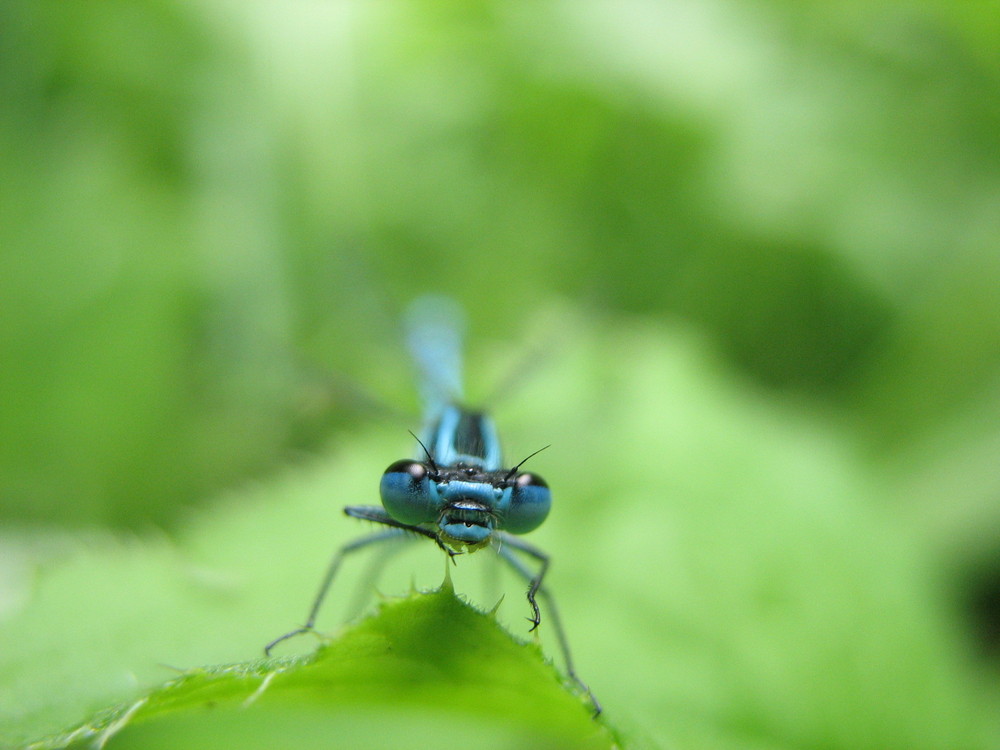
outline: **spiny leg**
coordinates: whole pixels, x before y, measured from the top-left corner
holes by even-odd
[[[550,564],[550,559],[548,555],[538,548],[510,534],[503,532],[497,532],[498,542],[496,547],[501,556],[530,583],[527,593],[527,599],[534,615],[528,620],[533,624],[529,631],[534,631],[540,623],[540,610],[536,601],[536,595],[540,589],[551,605],[551,598],[542,587],[542,582]],[[539,570],[533,575],[520,559],[508,553],[504,545],[514,548],[534,558],[540,565]]]
[[[569,645],[554,598],[542,582],[550,561],[548,555],[538,548],[505,532],[497,532],[498,540],[496,548],[500,556],[520,575],[529,581],[528,599],[533,611],[534,617],[529,619],[533,624],[532,631],[540,623],[539,610],[534,595],[540,595],[545,601],[562,654],[567,676],[585,693],[594,709],[594,718],[602,712],[602,706],[590,689],[576,673]],[[512,552],[510,548],[518,550],[540,562],[541,566],[538,573],[532,573],[526,564]]]
[[[270,651],[278,644],[288,639],[313,630],[316,618],[341,564],[345,556],[362,549],[373,544],[400,538],[404,531],[392,528],[359,538],[340,547],[332,557],[311,608],[305,625],[280,636],[266,645],[264,651],[266,656],[270,656]]]
[[[437,535],[426,529],[401,523],[390,517],[384,509],[373,506],[346,506],[343,512],[350,516],[383,524],[389,528],[347,543],[338,549],[332,558],[310,611],[306,624],[277,638],[266,645],[264,650],[267,657],[276,645],[288,639],[313,630],[316,618],[344,557],[370,545],[399,538],[406,532],[413,532],[433,539],[444,549]]]
[[[362,520],[366,520],[417,534],[432,539],[440,549],[448,554],[450,559],[459,554],[444,544],[435,532],[423,527],[406,524],[393,519],[384,508],[376,506],[346,506],[343,511],[348,516]]]
[[[383,573],[391,559],[397,554],[407,548],[407,544],[399,543],[385,545],[375,554],[371,556],[354,588],[354,592],[345,611],[345,620],[351,620],[358,616],[365,608],[372,598],[372,592],[377,591],[378,585]],[[404,532],[400,542],[418,541],[413,537]]]

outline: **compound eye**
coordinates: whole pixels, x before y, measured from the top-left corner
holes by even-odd
[[[525,472],[518,475],[515,479],[515,486],[519,488],[533,487],[544,488],[548,488],[548,484],[546,482],[540,475],[529,472]]]
[[[384,475],[393,474],[408,474],[413,482],[418,482],[424,479],[427,474],[427,467],[420,462],[409,459],[403,459],[393,463],[384,471]]]
[[[518,534],[526,533],[538,527],[544,520],[548,514],[551,506],[551,492],[547,484],[539,475],[527,472],[516,475],[511,492],[511,502],[505,518],[505,529],[511,533]]]
[[[429,477],[428,467],[420,462],[409,459],[394,462],[383,473],[380,484],[380,497],[384,508],[395,520],[405,524],[416,525],[433,521],[437,515],[434,492]]]

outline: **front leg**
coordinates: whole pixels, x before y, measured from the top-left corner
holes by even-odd
[[[532,617],[528,618],[532,625],[528,632],[534,631],[541,622],[539,607],[536,600],[536,596],[541,589],[543,597],[548,594],[542,587],[543,580],[550,563],[550,559],[548,555],[538,548],[516,537],[505,532],[497,532],[500,537],[498,550],[511,566],[523,576],[528,579],[529,585],[527,592],[527,599],[532,609]],[[536,573],[531,574],[521,561],[504,553],[502,545],[513,547],[535,559],[539,564],[539,568]]]
[[[376,506],[346,506],[343,511],[348,516],[377,523],[410,532],[432,539],[438,547],[452,558],[461,553],[455,551],[443,543],[435,531],[419,526],[406,524],[393,519],[384,508]]]
[[[586,695],[594,710],[594,718],[602,712],[601,705],[590,689],[576,674],[568,641],[554,599],[548,589],[543,586],[543,579],[549,565],[550,559],[548,555],[536,547],[506,532],[496,532],[497,541],[496,548],[501,557],[518,573],[530,582],[527,597],[533,612],[533,617],[528,619],[533,623],[532,631],[540,624],[539,608],[535,600],[536,594],[542,597],[545,601],[563,657],[567,675]],[[539,572],[533,574],[525,563],[514,554],[509,548],[515,549],[537,560],[540,564]]]
[[[347,506],[344,510],[345,514],[352,517],[370,521],[389,527],[385,529],[349,542],[340,547],[332,557],[311,608],[305,625],[276,638],[265,646],[265,655],[269,656],[271,651],[277,644],[298,635],[313,631],[316,620],[322,605],[344,558],[350,554],[374,544],[400,538],[403,533],[411,532],[434,539],[438,546],[451,554],[432,531],[420,527],[403,524],[391,518],[384,509],[376,506]]]

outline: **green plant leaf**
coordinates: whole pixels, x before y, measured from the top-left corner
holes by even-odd
[[[476,747],[603,748],[618,746],[614,735],[601,720],[592,718],[590,704],[568,690],[551,664],[546,663],[537,645],[518,643],[489,616],[458,599],[449,578],[438,591],[383,602],[377,614],[364,620],[306,657],[278,658],[190,671],[130,703],[101,713],[82,727],[31,746],[39,750],[90,745],[113,747],[216,747],[239,736],[240,747],[330,747],[328,729],[335,728],[339,747],[384,747],[391,739],[409,739],[414,746],[427,746],[413,734],[443,741],[456,736],[476,736]]]
[[[582,320],[568,315],[541,328],[562,331],[567,345],[550,367],[542,367],[497,416],[509,452],[526,456],[544,440],[554,447],[532,461],[554,489],[554,513],[530,539],[553,556],[547,584],[559,602],[578,672],[603,702],[606,716],[635,748],[636,726],[664,747],[757,750],[809,747],[839,749],[991,750],[993,693],[983,690],[930,571],[931,555],[907,527],[877,509],[888,488],[853,448],[851,436],[818,413],[754,391],[727,373],[701,339],[681,327]],[[0,743],[17,746],[78,724],[103,706],[134,701],[171,676],[166,667],[239,663],[260,654],[263,644],[302,621],[330,552],[359,533],[359,524],[342,516],[343,504],[374,501],[380,471],[413,448],[405,426],[372,426],[347,433],[319,457],[216,499],[207,510],[192,513],[175,539],[149,533],[135,540],[107,534],[63,538],[6,530],[0,542],[0,603],[8,606],[0,627]],[[437,743],[469,741],[494,731],[477,699],[457,684],[446,691],[425,688],[434,708],[389,693],[371,694],[361,708],[333,712],[314,703],[261,697],[245,711],[172,713],[169,747],[196,746],[180,729],[231,747],[282,726],[292,746],[315,734],[428,731]],[[393,558],[383,576],[371,584],[361,558],[346,566],[316,624],[322,632],[352,617],[351,592],[398,592],[440,584],[444,559],[434,545],[415,540],[410,553]],[[505,594],[498,617],[516,637],[527,633],[523,581],[501,581],[496,594],[476,589],[477,573],[490,571],[495,557],[483,552],[459,558],[452,568],[456,590],[486,610]],[[443,665],[463,633],[444,630],[416,638]],[[166,720],[132,723],[116,740],[150,746]],[[501,651],[468,664],[485,681],[506,679]],[[471,361],[483,371],[502,367],[508,351],[474,349]],[[231,702],[243,702],[261,683],[253,671]],[[556,655],[544,611],[539,634],[545,654]],[[299,638],[281,646],[283,655],[310,650],[311,638]],[[509,696],[505,727],[522,721]]]

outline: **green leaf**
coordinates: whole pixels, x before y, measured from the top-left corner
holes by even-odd
[[[110,747],[216,747],[224,743],[242,747],[329,747],[332,730],[340,747],[382,747],[404,739],[414,746],[474,736],[476,747],[605,748],[617,746],[615,737],[602,721],[593,719],[590,704],[568,690],[551,664],[545,662],[537,645],[518,643],[494,619],[457,598],[449,578],[438,591],[383,602],[377,615],[364,620],[307,657],[266,659],[234,665],[192,670],[128,704],[102,713],[80,728],[31,746],[40,750],[93,744]]]
[[[992,693],[983,689],[931,572],[932,554],[894,516],[878,511],[887,486],[855,452],[850,435],[811,409],[756,392],[726,372],[701,340],[682,328],[566,317],[541,328],[561,331],[566,345],[549,367],[539,369],[497,416],[509,453],[525,455],[548,441],[554,447],[531,461],[554,490],[553,514],[530,538],[554,559],[546,583],[559,602],[578,671],[605,706],[605,716],[635,748],[640,732],[666,747],[759,750],[811,747],[845,750],[993,748]],[[134,540],[102,534],[68,540],[6,531],[0,561],[0,744],[18,745],[78,724],[103,706],[134,701],[170,676],[167,668],[247,662],[271,639],[302,621],[331,551],[359,534],[359,524],[342,516],[343,504],[373,502],[381,470],[413,448],[404,426],[357,428],[317,458],[215,500],[210,509],[192,514],[174,540],[150,533]],[[198,746],[194,738],[215,737],[217,746],[252,746],[252,739],[283,731],[287,746],[304,745],[309,737],[418,736],[427,744],[474,743],[507,730],[561,743],[561,713],[538,699],[555,734],[539,735],[534,713],[509,691],[551,688],[593,729],[577,697],[561,692],[554,672],[511,681],[508,665],[521,658],[491,640],[470,652],[462,614],[451,613],[439,630],[412,625],[419,682],[409,699],[398,695],[411,676],[384,693],[358,683],[363,699],[340,711],[311,700],[278,700],[272,683],[246,711],[175,711],[160,720],[131,723],[115,741],[155,747],[151,734],[169,730],[168,747]],[[346,566],[316,624],[322,632],[350,618],[352,592],[398,592],[440,584],[444,557],[433,545],[415,539],[410,553],[393,558],[374,584],[361,558]],[[454,589],[486,610],[505,594],[498,616],[516,636],[527,634],[523,581],[501,580],[496,591],[475,584],[496,558],[485,551],[456,559]],[[507,349],[474,349],[470,361],[482,372],[504,366]],[[263,674],[254,668],[228,701],[239,704],[257,689]],[[343,636],[387,643],[377,629],[389,606],[378,619]],[[539,633],[545,654],[557,654],[543,611]],[[455,649],[479,655],[443,674]],[[311,638],[283,643],[281,654],[310,650]],[[302,685],[313,668],[326,675],[322,657],[301,667]],[[460,680],[471,673],[489,687],[473,690]],[[385,674],[368,665],[356,674]]]

